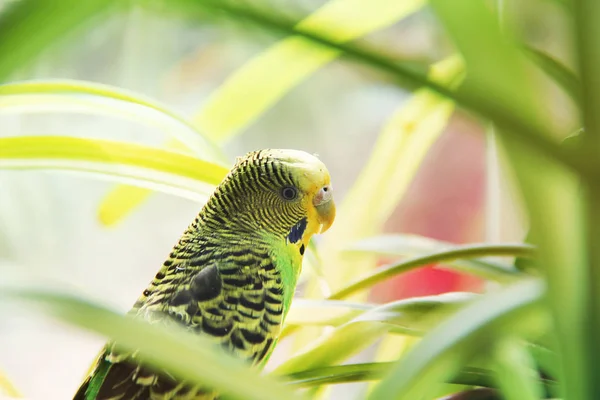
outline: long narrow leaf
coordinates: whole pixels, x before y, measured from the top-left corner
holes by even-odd
[[[524,344],[514,337],[509,337],[500,340],[494,347],[493,355],[495,374],[496,379],[504,397],[508,400],[539,400],[543,395],[544,390],[538,378],[538,372],[535,365]]]
[[[129,318],[86,300],[75,296],[34,289],[21,288],[17,289],[3,288],[0,294],[5,299],[18,300],[40,308],[66,322],[98,333],[114,340],[126,348],[139,350],[142,360],[152,365],[167,369],[178,378],[199,384],[208,385],[220,391],[244,400],[263,400],[298,399],[302,398],[274,379],[262,376],[245,366],[241,361],[226,353],[206,338],[192,334],[174,326],[167,329]]]
[[[550,77],[569,95],[576,104],[581,103],[581,84],[574,72],[553,57],[544,52],[529,46],[524,46],[523,49],[526,55],[531,59]]]
[[[33,162],[44,159],[95,162],[129,165],[134,167],[151,169],[193,179],[215,185],[219,183],[229,170],[219,165],[188,156],[144,146],[114,141],[55,136],[19,136],[0,138],[0,159],[7,160],[28,160]]]
[[[514,256],[527,257],[532,255],[530,246],[517,244],[487,245],[466,245],[456,246],[448,250],[415,257],[403,261],[379,268],[332,294],[328,299],[341,299],[349,296],[354,293],[368,288],[391,277],[422,266],[434,263],[439,263],[443,264],[447,262],[465,258],[474,258],[486,256]],[[525,276],[522,272],[515,268],[509,268],[500,264],[494,264],[490,263],[482,264],[473,263],[469,264],[455,263],[457,269],[501,282],[510,282]]]
[[[320,385],[326,385],[372,381],[380,380],[397,363],[391,362],[377,362],[375,363],[368,363],[350,364],[327,367],[308,370],[291,374],[283,377],[289,380],[289,384],[300,387],[308,387]],[[466,367],[459,372],[449,383],[472,386],[495,388],[496,384],[493,378],[493,372],[489,370],[475,367]],[[555,382],[544,378],[538,377],[539,381],[546,387],[546,391],[550,393],[555,391]]]
[[[340,55],[339,50],[317,46],[301,36],[291,36],[278,42],[249,61],[227,79],[209,99],[202,109],[194,118],[194,124],[219,142],[225,141],[246,127],[266,111],[286,93]],[[391,1],[387,0],[373,0],[367,3],[360,0],[331,0],[297,24],[298,29],[326,30],[329,40],[337,42],[347,42],[388,26],[421,8],[426,3],[422,0]]]
[[[374,390],[368,398],[373,399],[392,398],[400,400],[417,398],[433,384],[445,381],[459,371],[470,358],[504,332],[526,332],[532,335],[538,334],[547,327],[546,315],[540,310],[539,306],[546,289],[540,280],[527,280],[508,287],[498,292],[487,295],[459,311],[436,327],[401,359]]]
[[[76,105],[88,96],[103,100],[114,100],[117,111],[112,111],[118,115],[119,102],[123,102],[136,105],[156,112],[167,117],[184,129],[176,129],[171,131],[177,138],[189,148],[194,155],[206,160],[224,164],[226,159],[221,150],[199,130],[189,123],[185,118],[166,106],[139,94],[109,85],[79,80],[29,80],[0,85],[0,100],[4,97],[18,96],[22,97],[27,95],[34,96],[40,96],[47,95],[48,107],[55,101],[52,96],[58,96],[64,101],[69,101]],[[142,121],[149,118],[142,114],[136,118]],[[36,98],[32,106],[39,105],[40,99]],[[149,120],[150,125],[155,125],[154,120]]]
[[[120,142],[56,136],[21,136],[15,137],[0,138],[0,169],[59,169],[87,173],[174,194],[195,200],[205,199],[215,185],[219,183],[228,171],[222,166],[188,156],[144,146]]]
[[[274,374],[288,374],[306,369],[316,368],[331,365],[342,361],[370,345],[376,339],[388,332],[413,335],[418,335],[422,334],[438,323],[439,319],[455,311],[473,299],[476,295],[469,293],[448,293],[448,294],[403,300],[372,308],[336,329],[328,335],[312,343],[301,353],[292,357],[280,365],[274,370]]]
[[[392,75],[400,86],[414,89],[425,86],[459,104],[484,118],[491,120],[513,138],[518,138],[528,145],[529,149],[551,156],[570,168],[593,175],[598,173],[572,152],[561,148],[557,141],[551,139],[556,133],[551,128],[530,117],[530,106],[521,111],[512,99],[489,97],[487,82],[481,86],[474,85],[455,91],[428,78],[424,73],[416,71],[413,67],[396,62],[376,52],[354,45],[349,45],[329,40],[324,34],[300,28],[279,15],[272,15],[250,8],[246,5],[229,1],[219,1],[207,0],[196,3],[180,0],[186,4],[216,11],[239,20],[248,21],[274,31],[303,36],[319,45],[339,50],[345,55]]]
[[[101,201],[98,210],[98,218],[101,223],[106,226],[113,226],[124,219],[125,217],[143,204],[152,193],[151,189],[136,186],[126,185],[117,185],[107,193]],[[174,150],[186,154],[190,153],[189,148],[182,143],[174,139],[170,139],[165,146],[167,150]]]

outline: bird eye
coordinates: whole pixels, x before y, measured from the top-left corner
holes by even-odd
[[[295,200],[298,194],[297,188],[289,186],[285,187],[281,190],[281,194],[284,199],[289,201],[290,200]]]

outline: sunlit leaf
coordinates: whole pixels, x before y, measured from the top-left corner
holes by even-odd
[[[60,169],[79,172],[84,172],[150,188],[193,199],[204,199],[209,191],[222,180],[228,170],[219,165],[181,154],[133,144],[113,141],[55,136],[20,136],[0,138],[0,169]]]
[[[98,218],[101,223],[106,226],[113,226],[124,219],[128,215],[143,204],[152,192],[152,190],[138,186],[124,185],[118,185],[109,191],[101,201],[98,211]],[[165,147],[170,150],[178,151],[184,154],[190,153],[189,148],[179,141],[175,139],[171,139],[166,143]]]
[[[444,128],[454,108],[452,103],[424,89],[415,94],[408,102],[399,107],[389,120],[379,136],[367,163],[356,181],[338,209],[336,220],[329,233],[324,239],[324,263],[338,268],[328,268],[328,280],[337,287],[345,284],[357,274],[364,273],[373,267],[374,263],[363,260],[352,261],[342,258],[340,251],[349,243],[378,233],[406,191],[428,150],[439,136]],[[460,73],[462,65],[458,59],[450,58],[432,67],[431,73],[434,78],[444,82],[455,80]],[[359,204],[370,206],[357,206]]]
[[[514,337],[509,337],[498,340],[494,347],[492,354],[496,380],[505,400],[539,400],[543,395],[544,390],[538,378],[539,374],[533,360],[527,351],[526,346]]]
[[[488,256],[524,256],[531,255],[531,247],[527,245],[515,244],[482,244],[480,245],[457,245],[449,249],[407,259],[387,266],[379,267],[332,294],[328,299],[342,299],[362,290],[369,288],[378,283],[397,275],[419,267],[435,263],[445,264],[447,262],[453,262],[452,266],[459,270],[501,282],[510,282],[527,276],[512,266],[489,262],[472,262],[468,263],[454,262],[455,260]]]
[[[550,55],[537,49],[527,46],[526,45],[523,49],[526,55],[531,59],[568,94],[576,104],[581,101],[581,84],[574,72]]]
[[[285,379],[289,379],[291,385],[302,387],[348,383],[368,381],[375,381],[380,379],[396,364],[393,362],[378,362],[374,363],[365,363],[341,365],[319,368],[303,371],[284,376]],[[475,367],[466,367],[451,379],[451,383],[472,386],[477,386],[493,388],[496,386],[493,377],[493,372],[489,370]],[[539,378],[540,382],[544,384],[550,389],[555,383],[547,379]]]
[[[139,350],[141,360],[155,366],[167,369],[176,377],[200,384],[208,385],[235,398],[247,400],[265,400],[298,399],[302,398],[284,385],[272,378],[261,376],[255,371],[248,368],[240,361],[222,350],[208,339],[188,332],[174,326],[169,329],[128,318],[84,299],[70,295],[50,292],[42,290],[21,288],[17,289],[3,288],[0,294],[4,299],[29,303],[66,322],[95,332],[115,340],[123,347]]]
[[[521,333],[533,336],[538,335],[548,327],[547,315],[543,313],[539,306],[545,291],[544,284],[540,281],[531,279],[517,283],[494,293],[488,294],[460,310],[433,329],[400,360],[373,391],[368,398],[372,399],[393,398],[398,400],[419,398],[433,383],[446,381],[455,374],[479,351],[491,343],[500,335],[509,332],[514,334]]]
[[[339,50],[322,47],[300,36],[291,36],[278,42],[249,61],[228,78],[208,100],[201,110],[194,118],[194,124],[219,142],[225,141],[246,127],[278,101],[283,95],[341,54]],[[388,26],[421,8],[426,3],[422,0],[395,1],[391,0],[372,0],[367,3],[360,0],[331,0],[296,25],[298,28],[320,31],[330,40],[336,42],[347,42]]]
[[[425,155],[443,130],[454,108],[453,103],[438,96],[423,88],[404,104],[400,106],[387,122],[379,136],[366,165],[339,207],[335,223],[323,239],[321,256],[324,263],[328,267],[325,271],[329,285],[335,289],[345,285],[358,274],[363,274],[372,269],[375,263],[373,258],[351,259],[344,257],[342,251],[348,243],[373,235],[379,232],[408,188]],[[459,80],[462,70],[462,63],[455,57],[451,57],[431,67],[430,75],[439,82],[450,83]],[[309,332],[302,336],[296,336],[296,348],[302,347],[316,336]],[[314,296],[319,294],[318,282],[313,282],[307,290],[307,296]]]
[[[426,77],[424,73],[414,68],[414,64],[402,63],[364,47],[331,41],[323,34],[300,28],[281,16],[248,7],[247,3],[242,3],[225,0],[206,0],[195,3],[179,0],[189,5],[193,4],[205,10],[210,10],[242,22],[248,21],[270,30],[291,35],[299,35],[325,47],[339,50],[346,56],[384,72],[394,77],[394,84],[413,90],[424,86],[484,118],[492,121],[513,138],[519,138],[533,151],[552,156],[565,165],[576,170],[598,175],[595,171],[577,155],[560,147],[557,141],[552,139],[559,134],[547,119],[537,119],[528,100],[513,101],[514,97],[504,96],[519,84],[513,84],[506,90],[497,87],[505,80],[497,78],[493,81],[494,73],[487,76],[490,80],[471,81],[470,85],[462,85],[459,91]],[[475,38],[480,37],[479,32],[470,25],[467,25],[469,35]],[[484,21],[482,30],[489,31],[489,19],[486,15],[479,23]],[[486,55],[481,49],[495,48],[488,45],[474,48],[481,54]],[[479,2],[474,13],[479,14],[482,10],[487,11]],[[509,75],[508,80],[512,80],[511,71],[515,68],[509,68],[501,76]],[[509,59],[513,59],[514,50],[509,52]],[[471,16],[472,12],[455,14]],[[494,67],[498,67],[503,62],[495,62]],[[503,51],[508,44],[502,43]],[[504,60],[499,53],[496,58]],[[527,103],[527,108],[519,107]],[[515,96],[519,97],[520,90]],[[456,12],[450,8],[446,10]]]
[[[77,80],[28,80],[0,85],[0,103],[4,106],[2,111],[6,112],[8,106],[18,106],[18,112],[36,111],[40,109],[69,105],[73,107],[84,106],[86,110],[96,113],[106,108],[107,115],[130,116],[153,127],[160,126],[160,120],[146,111],[150,110],[157,113],[159,117],[166,118],[167,122],[162,121],[164,131],[170,133],[192,153],[200,158],[217,163],[226,164],[226,159],[221,150],[199,130],[189,123],[185,118],[166,106],[139,94],[109,85]],[[134,109],[128,113],[122,109],[122,103],[139,106],[140,110]],[[90,98],[96,101],[91,103]]]
[[[286,325],[321,325],[325,326],[334,325],[338,325],[347,321],[368,310],[372,309],[375,305],[364,303],[358,303],[335,300],[324,300],[302,299],[295,299],[289,312],[286,318]]]
[[[476,295],[469,293],[451,293],[443,295],[423,297],[397,301],[370,309],[307,346],[303,351],[284,362],[274,370],[274,374],[288,374],[299,371],[331,365],[342,361],[372,344],[374,340],[389,332],[414,335],[420,335],[438,323],[440,318],[454,311],[473,299]]]

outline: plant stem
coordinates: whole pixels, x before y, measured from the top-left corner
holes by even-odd
[[[567,383],[565,393],[568,399],[578,399],[570,394],[569,390],[574,381],[583,385],[588,399],[600,399],[600,370],[596,365],[598,356],[600,356],[600,312],[600,187],[597,180],[584,176],[584,187],[586,191],[587,255],[588,260],[586,274],[582,276],[585,281],[581,283],[584,301],[580,303],[587,320],[583,336],[584,351],[581,357],[581,370],[585,375],[581,377],[571,376],[568,370],[572,370],[568,364],[566,367],[565,376]],[[581,151],[587,160],[597,160],[600,153],[600,77],[600,2],[596,0],[573,0],[575,36],[579,71],[582,84],[582,118],[585,131]],[[579,338],[570,338],[571,341]]]

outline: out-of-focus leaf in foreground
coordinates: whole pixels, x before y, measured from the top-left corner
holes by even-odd
[[[291,89],[340,55],[340,51],[324,48],[299,36],[289,36],[262,52],[242,66],[215,91],[204,106],[193,118],[194,125],[220,143],[230,139],[245,128],[266,111]],[[299,27],[323,31],[333,40],[344,42],[352,40],[388,26],[419,9],[423,6],[424,0],[414,0],[399,2],[387,0],[375,0],[367,5],[359,0],[332,0],[299,23]],[[102,222],[108,225],[115,224],[143,202],[150,195],[149,191],[137,188],[116,187],[102,203],[100,213]],[[181,5],[186,6],[185,0]]]
[[[509,286],[497,292],[486,295],[463,308],[437,326],[399,360],[386,377],[374,389],[368,398],[373,399],[392,398],[400,400],[418,398],[431,389],[432,382],[443,382],[450,379],[478,352],[490,345],[500,335],[508,333],[535,336],[542,334],[549,326],[548,314],[541,307],[541,301],[545,292],[545,286],[542,280],[528,279]]]
[[[270,377],[260,376],[258,372],[247,367],[240,361],[227,353],[207,339],[173,326],[167,329],[129,318],[86,300],[72,295],[50,292],[42,290],[21,288],[17,289],[1,288],[0,297],[12,301],[19,301],[31,304],[64,321],[100,334],[117,341],[122,347],[140,350],[140,360],[167,369],[176,377],[200,384],[208,385],[235,398],[247,400],[263,400],[300,399],[304,398],[295,393],[283,384]]]
[[[226,164],[226,159],[220,148],[193,126],[181,115],[156,101],[130,91],[105,84],[76,80],[30,80],[0,85],[0,101],[9,100],[13,97],[19,97],[19,112],[27,111],[28,105],[27,99],[30,97],[29,108],[33,111],[42,106],[51,107],[56,101],[57,97],[76,105],[89,97],[105,101],[114,106],[110,111],[116,116],[120,116],[119,108],[124,103],[138,106],[143,109],[150,110],[169,119],[171,123],[181,129],[167,129],[197,157],[220,164]],[[137,120],[144,122],[151,126],[157,126],[156,120],[141,112],[133,113]],[[90,110],[97,111],[103,107],[96,103]],[[10,102],[4,105],[3,113],[6,111],[6,106],[10,106]],[[45,95],[47,102],[43,101]]]
[[[119,184],[109,191],[101,201],[98,211],[98,217],[100,222],[106,226],[113,226],[124,219],[128,215],[140,206],[148,197],[153,192],[150,189],[137,186]],[[170,139],[165,146],[168,150],[178,151],[184,154],[190,153],[189,148],[181,142],[175,139]]]
[[[181,154],[135,144],[103,140],[56,136],[20,136],[0,138],[0,169],[59,169],[77,172],[84,172],[111,179],[151,188],[195,200],[205,199],[207,193],[226,176],[227,169],[220,165]]]
[[[413,335],[421,335],[437,323],[444,316],[453,312],[477,296],[471,293],[449,293],[442,295],[402,300],[375,307],[359,315],[318,340],[310,344],[298,354],[285,361],[274,370],[274,374],[288,374],[304,370],[332,365],[340,362],[357,353],[371,344],[376,339],[388,332]]]
[[[355,293],[369,288],[378,283],[397,275],[419,267],[434,263],[438,263],[450,266],[458,270],[501,282],[512,282],[527,276],[513,266],[485,261],[477,261],[463,262],[462,259],[490,256],[512,256],[516,255],[531,256],[531,246],[518,244],[479,244],[477,245],[456,245],[448,249],[410,258],[402,261],[378,268],[355,280],[331,295],[328,299],[340,299],[348,297]]]
[[[218,142],[226,141],[245,128],[266,111],[286,93],[321,68],[341,55],[339,50],[323,47],[301,36],[292,35],[279,41],[246,63],[225,81],[193,118],[194,124]],[[296,25],[300,29],[319,31],[330,40],[339,43],[347,42],[388,26],[421,8],[426,3],[422,0],[395,1],[391,0],[373,0],[366,2],[359,0],[331,0]]]

